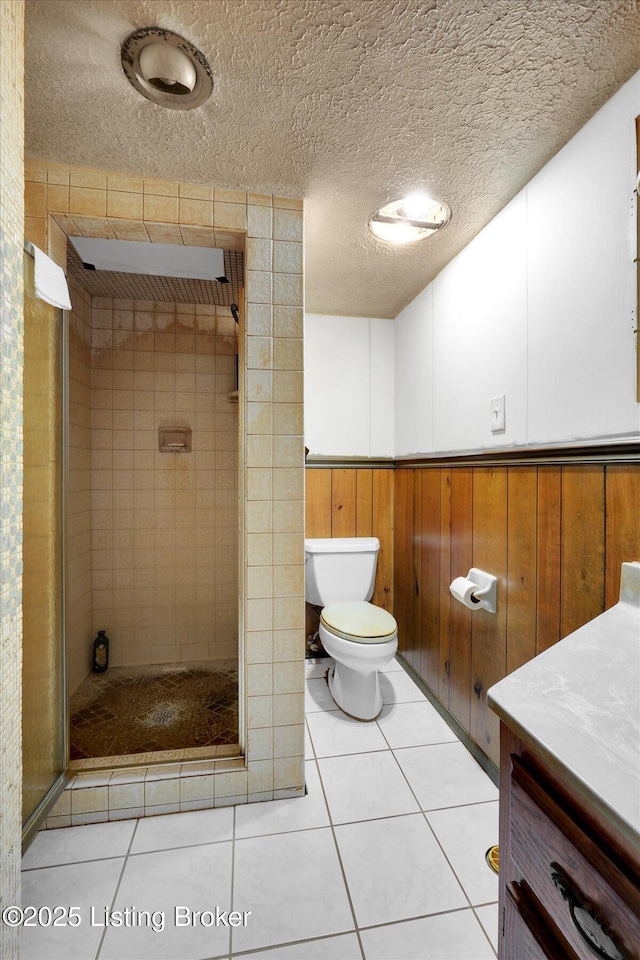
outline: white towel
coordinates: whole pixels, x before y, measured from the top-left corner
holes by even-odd
[[[26,243],[27,249],[33,253],[35,264],[34,271],[35,289],[36,297],[45,301],[61,309],[70,310],[71,306],[69,292],[64,271],[40,249],[32,243]]]

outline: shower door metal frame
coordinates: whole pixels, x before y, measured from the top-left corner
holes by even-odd
[[[245,607],[246,593],[245,570],[246,509],[245,488],[245,461],[246,427],[245,422],[246,386],[246,296],[243,276],[243,286],[241,290],[239,319],[236,323],[237,327],[236,350],[238,402],[237,447],[236,467],[237,471],[237,518],[238,522],[237,543],[237,577],[238,607],[237,637],[238,643],[237,659],[238,679],[237,687],[238,705],[238,733],[239,755],[247,763],[246,695],[245,666]],[[246,249],[247,236],[245,231],[244,240]]]
[[[69,734],[66,633],[67,593],[67,524],[68,518],[67,499],[68,495],[69,395],[68,377],[69,367],[68,351],[69,347],[69,311],[60,309],[61,318],[60,331],[60,355],[59,376],[61,380],[60,415],[62,420],[60,477],[61,483],[61,509],[60,577],[61,607],[60,614],[62,673],[62,725],[63,769],[22,826],[22,847],[23,853],[34,839],[47,815],[65,789],[70,777],[68,770],[69,764]],[[24,248],[25,255],[34,257],[25,243]]]

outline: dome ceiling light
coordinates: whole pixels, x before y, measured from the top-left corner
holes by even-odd
[[[123,69],[132,86],[147,99],[157,104],[171,109],[188,110],[199,106],[210,97],[213,87],[211,69],[204,55],[188,41],[174,33],[159,27],[148,27],[137,30],[125,39],[121,48],[121,60]]]
[[[369,219],[369,229],[377,238],[397,245],[411,243],[430,236],[447,224],[451,218],[451,211],[447,204],[436,200],[421,192],[414,192],[404,198],[388,203]]]

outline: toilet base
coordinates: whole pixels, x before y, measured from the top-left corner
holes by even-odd
[[[380,689],[379,674],[394,658],[398,645],[396,633],[390,639],[375,643],[361,643],[337,636],[329,631],[321,622],[319,631],[324,648],[335,661],[335,666],[329,671],[328,684],[332,697],[339,708],[353,718],[364,721],[374,721],[380,712],[382,707],[382,697]]]
[[[328,670],[327,680],[330,693],[337,706],[346,714],[352,718],[364,722],[374,721],[379,715],[382,709],[382,700],[377,669],[366,673],[359,670],[354,670],[340,663],[336,664]]]

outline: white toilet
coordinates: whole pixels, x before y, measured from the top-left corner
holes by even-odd
[[[378,538],[328,538],[305,540],[305,597],[307,602],[323,607],[320,620],[320,637],[325,650],[336,661],[328,676],[329,689],[336,704],[348,715],[361,720],[374,720],[380,712],[382,703],[378,674],[394,657],[398,646],[396,621],[387,611],[368,602],[373,593],[377,560],[380,544]]]

